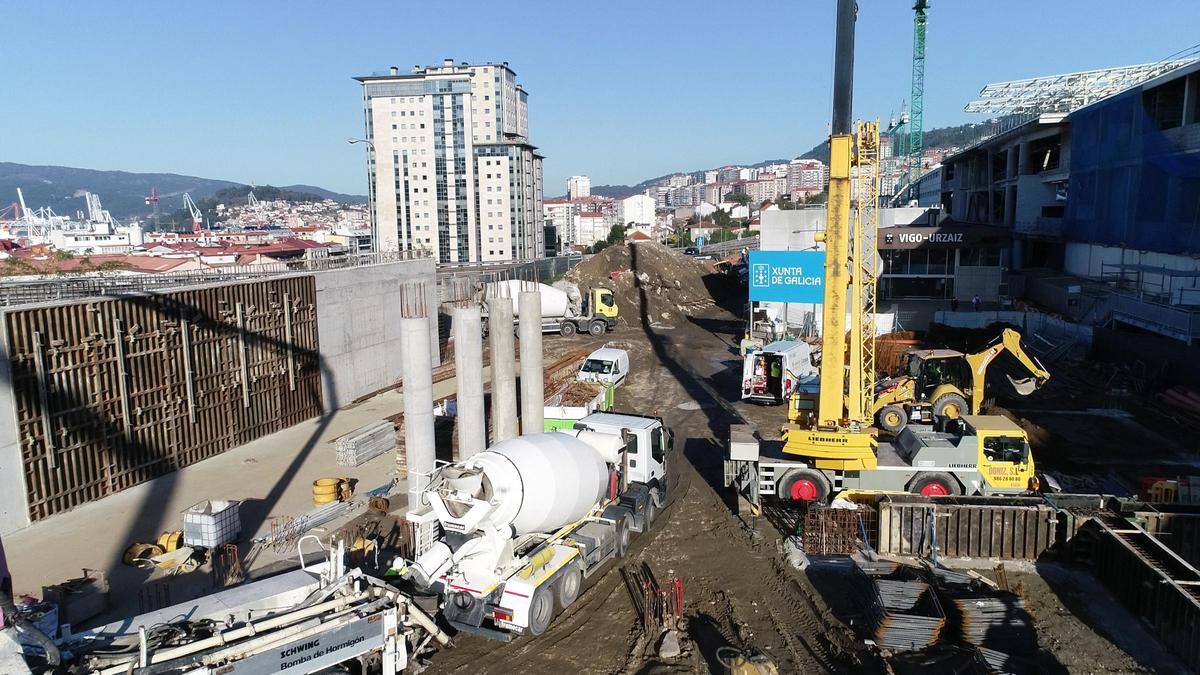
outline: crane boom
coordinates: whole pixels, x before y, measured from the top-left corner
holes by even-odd
[[[851,229],[852,173],[855,139],[852,126],[853,67],[856,0],[838,0],[835,44],[833,106],[830,142],[830,179],[826,228],[816,234],[816,240],[825,244],[825,276],[822,315],[822,350],[819,391],[815,417],[809,425],[787,424],[782,429],[784,452],[809,457],[817,468],[840,470],[870,470],[876,468],[875,439],[870,427],[869,380],[860,374],[864,361],[864,340],[874,338],[873,329],[867,334],[863,326],[865,308],[874,306],[874,285],[864,286],[864,235]],[[865,152],[877,158],[878,126],[876,122],[867,129],[859,128],[861,146],[874,146]],[[848,360],[846,335],[848,314],[851,321],[851,340]],[[862,231],[862,204],[854,223]],[[869,291],[873,297],[869,303],[864,295]],[[867,205],[874,213],[874,201]],[[847,378],[847,364],[853,372]]]

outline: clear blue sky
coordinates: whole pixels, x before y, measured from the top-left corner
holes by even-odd
[[[0,161],[139,171],[162,171],[274,185],[307,183],[350,193],[365,193],[364,152],[345,139],[363,134],[360,87],[349,78],[399,65],[402,71],[448,58],[472,61],[508,61],[529,93],[531,141],[545,152],[546,195],[562,194],[569,174],[589,174],[594,184],[631,183],[668,172],[797,155],[824,138],[829,117],[834,1],[692,2],[606,0],[602,2],[446,1],[337,2],[312,0],[236,2],[44,2],[8,0],[0,52],[5,93],[0,115]],[[1199,41],[1200,1],[1162,0],[1140,4],[1110,0],[933,0],[928,31],[926,128],[981,119],[961,110],[988,82],[1157,60]],[[887,118],[909,96],[913,15],[910,0],[859,0],[855,115]]]

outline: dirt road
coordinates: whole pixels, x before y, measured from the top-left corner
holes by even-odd
[[[631,352],[631,379],[617,392],[617,408],[633,412],[661,415],[676,433],[670,503],[649,534],[636,537],[630,561],[647,560],[660,578],[679,576],[683,581],[686,609],[683,628],[685,656],[670,663],[658,662],[655,642],[642,635],[618,566],[612,563],[598,578],[593,578],[579,601],[541,636],[500,644],[460,634],[456,648],[436,654],[430,673],[584,673],[721,672],[715,653],[720,646],[757,647],[773,657],[782,672],[883,672],[879,659],[859,645],[845,628],[828,610],[806,578],[789,567],[778,552],[778,534],[768,526],[752,534],[724,502],[715,488],[722,482],[723,438],[743,414],[727,400],[730,391],[724,391],[732,335],[722,333],[735,327],[733,316],[711,307],[702,316],[676,317],[674,324],[623,328],[609,338]],[[765,419],[782,415],[780,409],[756,409]],[[586,344],[586,336],[571,339]]]

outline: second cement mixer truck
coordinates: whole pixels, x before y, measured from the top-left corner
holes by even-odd
[[[580,420],[572,429],[528,435],[502,441],[464,461],[439,467],[423,494],[443,531],[415,561],[396,560],[396,565],[418,589],[438,595],[441,616],[455,629],[505,641],[520,634],[543,634],[556,614],[577,600],[584,580],[598,571],[608,560],[625,556],[633,533],[647,531],[666,502],[668,486],[667,468],[674,437],[658,418],[627,414],[595,413]]]
[[[497,296],[512,298],[515,321],[519,320],[520,293],[528,288],[536,289],[541,297],[541,328],[543,333],[559,333],[565,337],[585,332],[593,336],[599,336],[613,329],[617,324],[618,308],[613,290],[601,287],[590,288],[586,295],[582,294],[578,286],[568,281],[557,281],[554,285],[536,284],[519,280],[506,280],[486,284],[479,289],[478,297],[485,312],[484,323],[485,334],[490,328],[486,315],[487,304],[482,300],[487,297]]]

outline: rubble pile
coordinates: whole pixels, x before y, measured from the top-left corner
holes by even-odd
[[[618,320],[627,325],[641,325],[645,309],[645,320],[651,324],[672,324],[687,315],[712,305],[713,300],[703,277],[716,273],[707,263],[680,254],[656,242],[640,242],[632,245],[614,245],[584,261],[568,273],[567,278],[582,288],[601,286],[612,288],[616,296],[619,310]],[[643,292],[645,297],[645,307],[641,306]],[[636,255],[632,250],[636,246]]]

